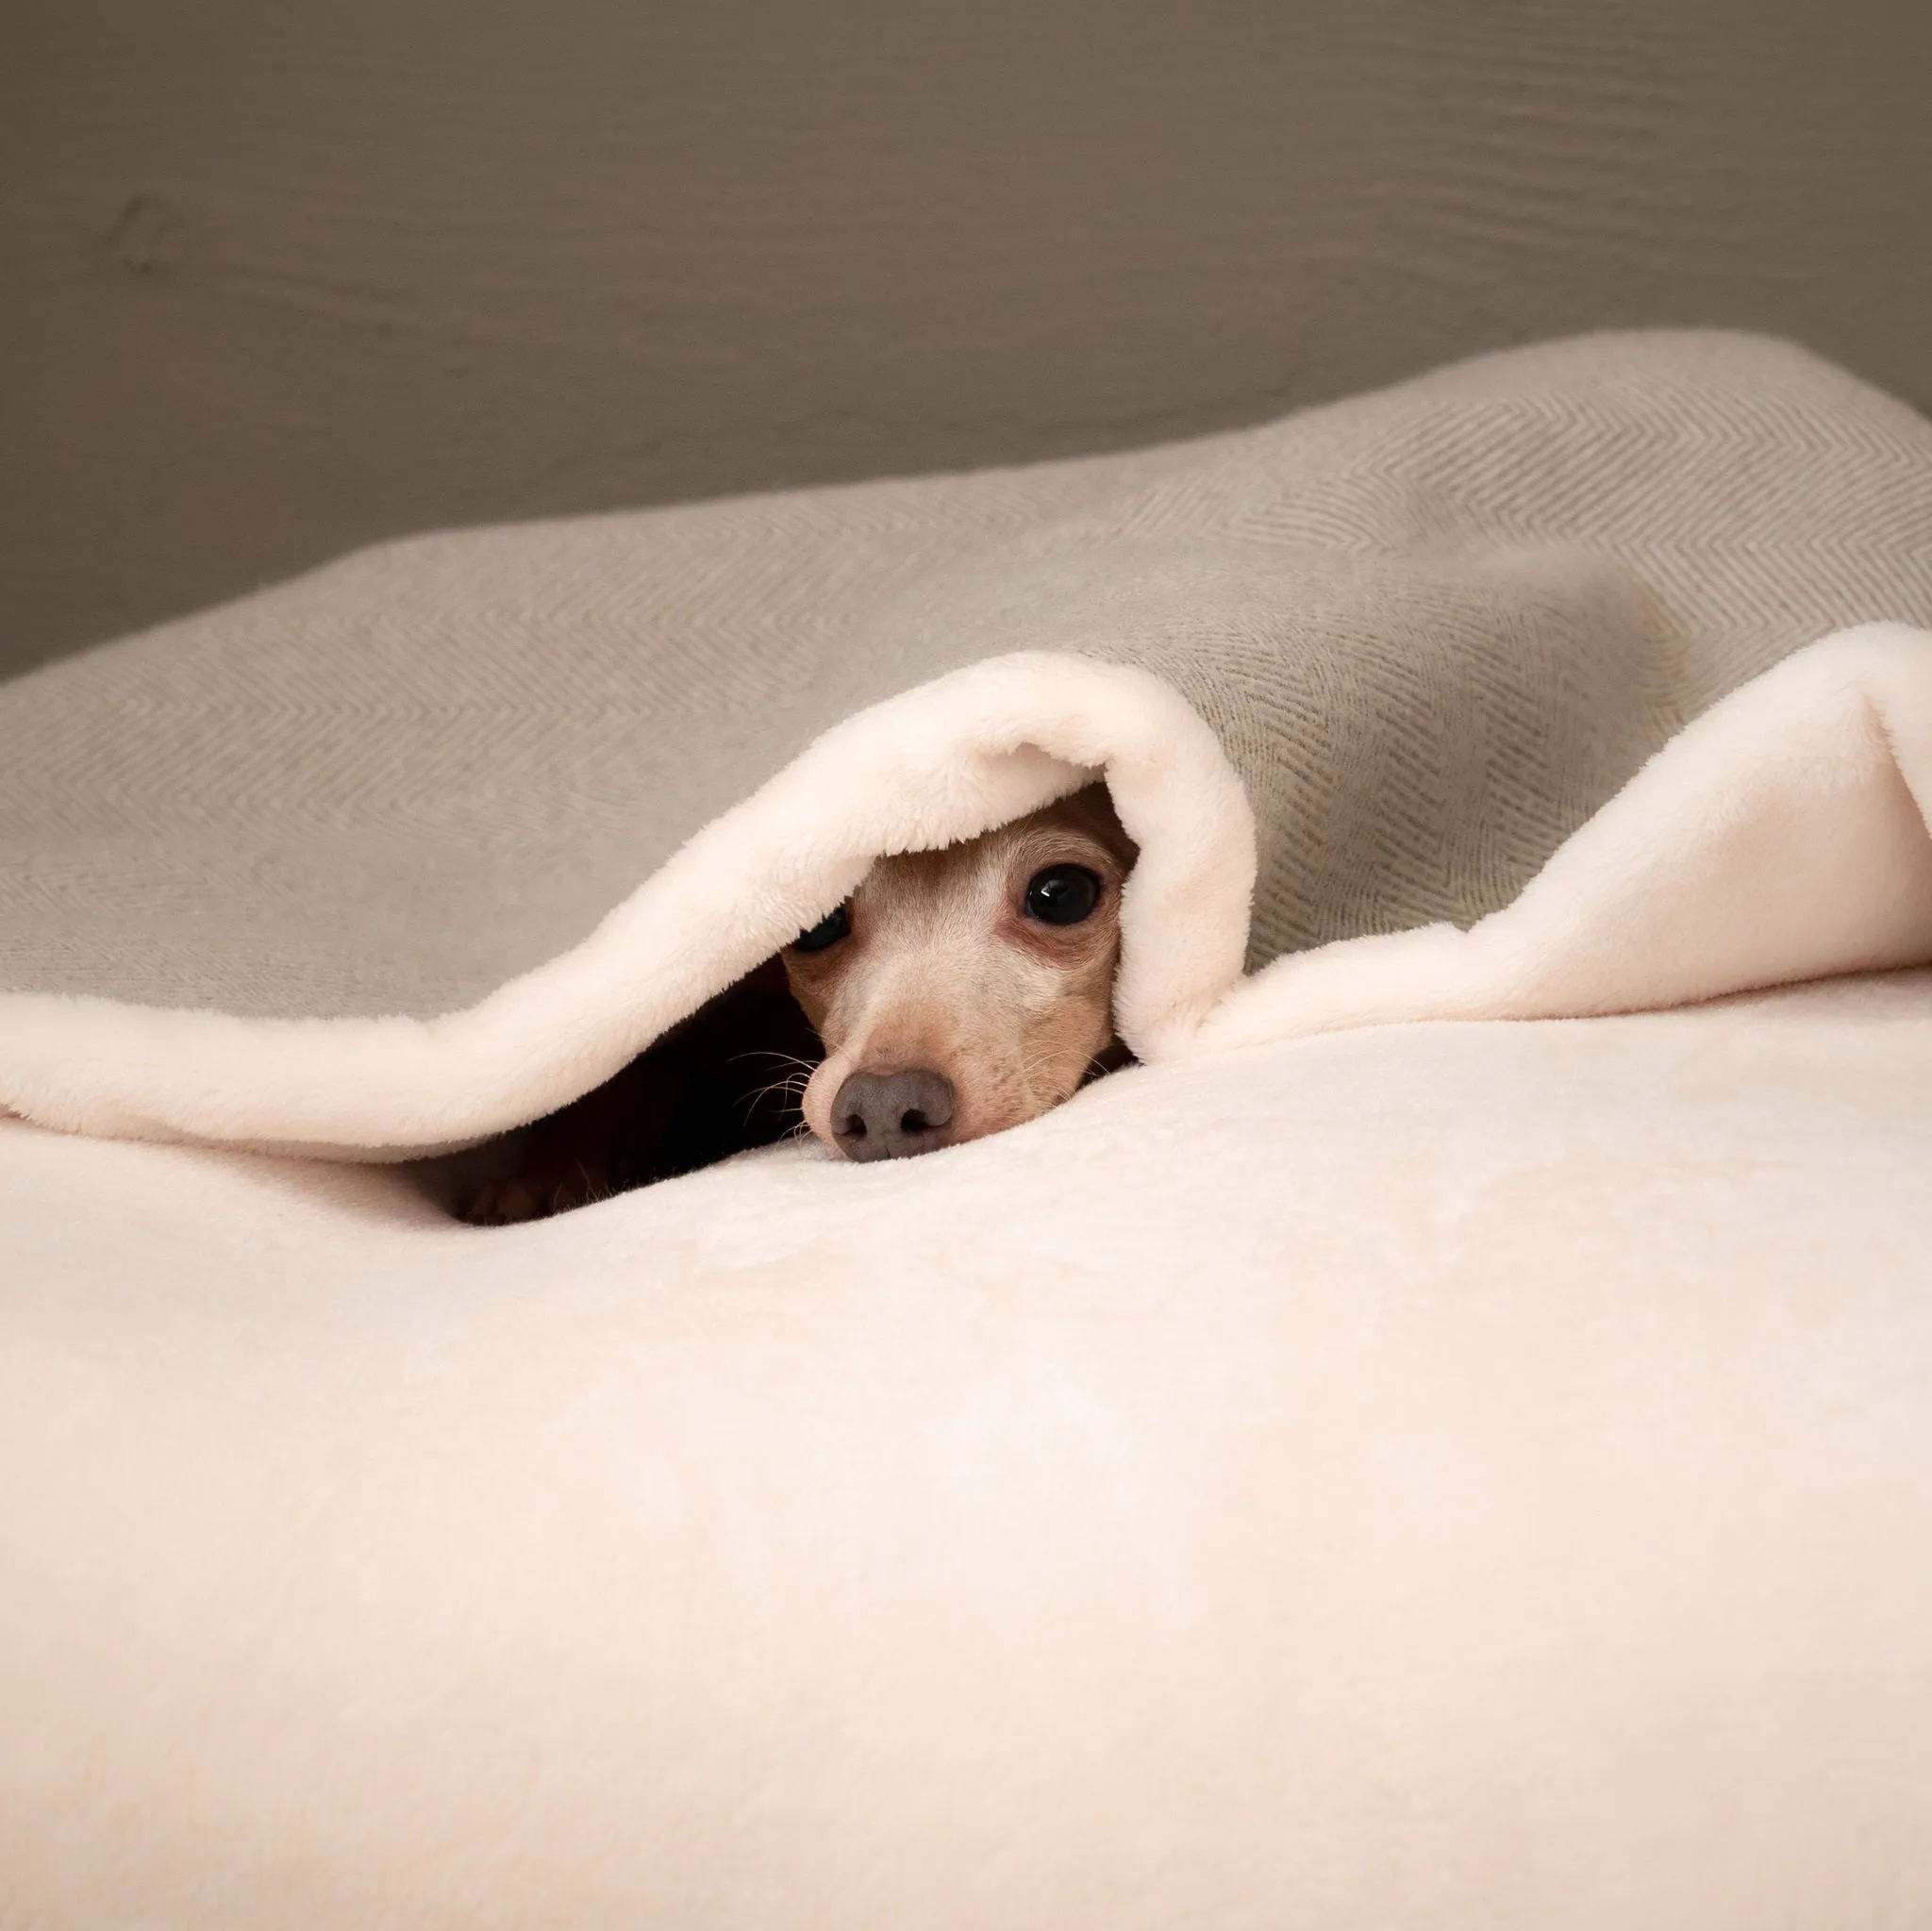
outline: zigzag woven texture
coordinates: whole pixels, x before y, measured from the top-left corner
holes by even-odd
[[[1724,334],[1600,337],[1489,358],[1377,394],[1237,434],[1123,456],[979,475],[899,481],[405,541],[40,673],[0,691],[0,990],[75,992],[254,1015],[433,1014],[460,1008],[578,941],[695,833],[846,716],[957,668],[1021,649],[1069,652],[1152,671],[1205,717],[1249,791],[1260,840],[1251,962],[1336,938],[1493,911],[1688,719],[1817,635],[1871,617],[1932,624],[1932,425],[1791,347]]]

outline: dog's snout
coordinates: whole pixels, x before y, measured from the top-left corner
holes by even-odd
[[[839,1148],[850,1158],[862,1161],[904,1157],[935,1150],[950,1140],[955,1109],[955,1092],[951,1080],[930,1070],[912,1070],[889,1074],[860,1071],[848,1076],[840,1089],[832,1108],[832,1126]]]

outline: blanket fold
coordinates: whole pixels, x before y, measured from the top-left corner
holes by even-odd
[[[497,1130],[583,1091],[841,897],[878,853],[964,838],[1104,773],[1143,856],[1124,909],[1121,1030],[1145,1059],[1397,1018],[1577,1014],[1671,1003],[1820,973],[1932,959],[1931,684],[1932,425],[1789,345],[1695,332],[1598,337],[1496,356],[1263,427],[1124,456],[410,540],[37,674],[0,692],[0,1107],[63,1128],[366,1154],[430,1147]]]

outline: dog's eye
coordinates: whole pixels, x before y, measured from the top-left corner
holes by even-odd
[[[1050,925],[1066,926],[1080,923],[1091,915],[1101,899],[1101,882],[1094,873],[1075,865],[1058,865],[1040,872],[1028,883],[1024,906],[1026,916]]]
[[[849,935],[852,922],[847,907],[841,905],[812,927],[800,933],[792,944],[793,951],[812,953],[826,949]]]

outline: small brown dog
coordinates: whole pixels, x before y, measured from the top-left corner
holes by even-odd
[[[1102,785],[960,845],[882,859],[847,902],[781,954],[792,991],[827,1050],[801,1096],[804,1122],[819,1139],[855,1160],[897,1157],[1004,1130],[1058,1106],[1083,1083],[1112,1045],[1111,989],[1119,952],[1119,893],[1136,855]]]
[[[771,961],[661,1039],[608,1083],[516,1136],[513,1167],[469,1191],[459,1216],[483,1224],[537,1218],[704,1165],[806,1126],[830,1148],[857,1161],[906,1157],[1000,1131],[1058,1106],[1090,1077],[1125,1060],[1111,1025],[1121,889],[1138,855],[1098,783],[1036,813],[946,849],[880,859],[850,898]]]

